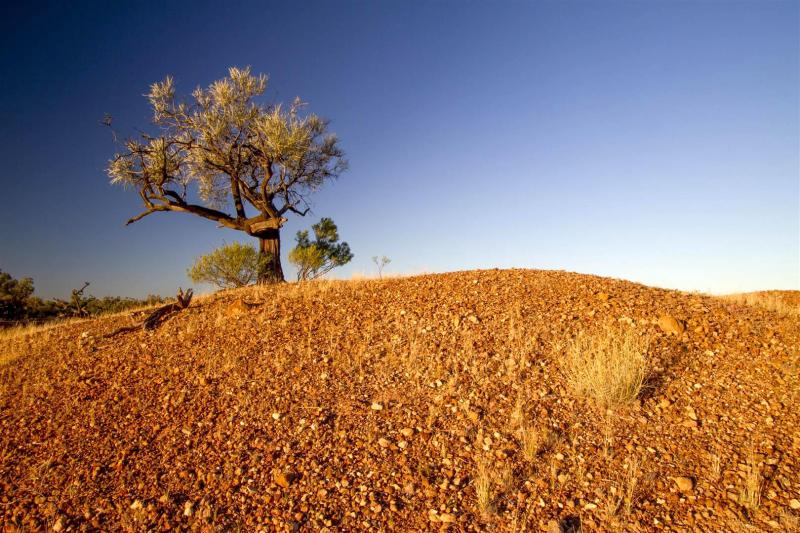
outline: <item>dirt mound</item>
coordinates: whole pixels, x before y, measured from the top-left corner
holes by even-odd
[[[72,530],[262,529],[267,530],[424,530],[428,529],[534,531],[582,526],[587,530],[792,530],[800,517],[800,414],[798,410],[799,318],[731,300],[657,289],[622,281],[553,271],[508,270],[467,272],[378,281],[327,282],[242,289],[198,300],[155,330],[103,336],[134,321],[126,316],[70,324],[0,345],[0,350],[15,350],[0,367],[0,515],[6,528]],[[637,401],[610,411],[573,392],[561,360],[575,335],[599,335],[613,326],[647,341],[648,380]],[[664,315],[675,321],[671,332],[662,329]]]

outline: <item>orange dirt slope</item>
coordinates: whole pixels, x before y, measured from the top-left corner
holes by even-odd
[[[785,531],[797,528],[800,504],[799,318],[725,299],[653,288],[618,280],[553,271],[475,271],[371,281],[337,281],[248,288],[201,298],[154,330],[103,336],[134,321],[126,315],[68,324],[20,338],[0,339],[0,519],[7,530],[245,530],[361,531],[365,530],[556,531],[582,526],[583,531]],[[612,324],[649,340],[647,386],[636,402],[608,412],[571,392],[561,363],[569,340],[580,331],[597,334]],[[684,333],[666,333],[658,324],[670,316]]]

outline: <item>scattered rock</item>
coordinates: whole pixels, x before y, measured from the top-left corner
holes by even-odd
[[[231,304],[227,308],[225,312],[226,316],[231,317],[237,317],[249,312],[250,306],[241,299],[237,299]]]
[[[584,516],[584,531],[606,528],[606,502],[626,497],[630,475],[641,481],[642,496],[628,520],[647,530],[733,531],[744,519],[765,530],[800,514],[795,478],[800,440],[791,432],[800,422],[795,404],[800,322],[759,308],[733,306],[717,298],[556,272],[505,271],[481,274],[480,286],[467,274],[421,276],[381,284],[368,281],[255,287],[213,295],[156,331],[121,335],[92,352],[76,341],[82,331],[106,331],[127,322],[129,317],[98,318],[65,327],[22,346],[32,354],[6,370],[0,419],[10,422],[0,436],[8,471],[0,483],[7,500],[0,508],[0,522],[26,524],[30,530],[118,530],[127,527],[145,531],[218,528],[342,531],[511,530],[520,524],[518,510],[529,509],[528,530],[568,533],[569,516]],[[578,396],[566,377],[557,345],[581,331],[593,336],[616,324],[653,336],[648,357],[655,380],[639,406],[605,414]],[[755,459],[765,489],[758,510],[751,514],[740,501],[749,462],[740,445],[759,435]],[[686,337],[672,337],[657,326],[660,311],[672,313]],[[81,491],[81,498],[53,499],[70,491],[76,478],[102,487],[106,493]],[[258,312],[234,304],[241,294],[265,299]],[[78,442],[80,454],[63,454],[64,437]],[[494,511],[489,517],[478,489],[486,486]],[[153,448],[170,450],[164,462],[148,460]],[[224,312],[231,305],[243,312],[241,319],[226,319]],[[39,467],[38,476],[24,476],[29,466]],[[192,329],[192,339],[179,337]]]
[[[273,481],[278,485],[283,488],[289,488],[292,482],[296,479],[295,475],[289,472],[278,472],[273,475]]]
[[[658,326],[666,333],[670,334],[674,334],[680,336],[684,333],[685,327],[683,323],[679,321],[675,318],[669,315],[661,315],[658,320]]]
[[[682,492],[691,492],[694,487],[694,479],[687,477],[672,477],[678,489]]]
[[[547,527],[547,533],[563,533],[563,531],[561,527],[559,522],[556,520],[552,520],[552,519],[548,522]]]

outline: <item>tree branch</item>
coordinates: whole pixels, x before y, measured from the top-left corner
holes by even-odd
[[[162,204],[154,204],[146,211],[128,220],[125,225],[133,223],[152,213],[159,211],[170,211],[191,213],[217,222],[221,225],[233,229],[244,230],[244,221],[235,219],[227,214],[220,211],[197,205],[184,203],[178,204],[171,202]]]

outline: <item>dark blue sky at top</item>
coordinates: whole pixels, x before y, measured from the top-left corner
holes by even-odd
[[[0,38],[0,186],[0,269],[35,279],[39,295],[61,296],[88,280],[94,295],[168,293],[189,283],[184,273],[194,257],[219,245],[249,237],[187,214],[157,213],[125,228],[124,221],[141,210],[136,193],[110,186],[103,170],[115,150],[109,131],[98,124],[105,113],[113,114],[116,129],[126,136],[148,126],[147,86],[171,73],[183,94],[224,76],[229,66],[248,66],[271,77],[264,102],[304,98],[311,111],[330,118],[351,163],[349,171],[314,197],[312,216],[291,219],[283,231],[285,254],[296,232],[324,216],[333,217],[357,257],[338,276],[373,272],[372,255],[389,255],[391,272],[406,273],[499,267],[554,268],[620,277],[662,286],[720,292],[762,288],[800,288],[798,187],[798,2],[327,2],[151,2],[55,3],[4,8]]]

